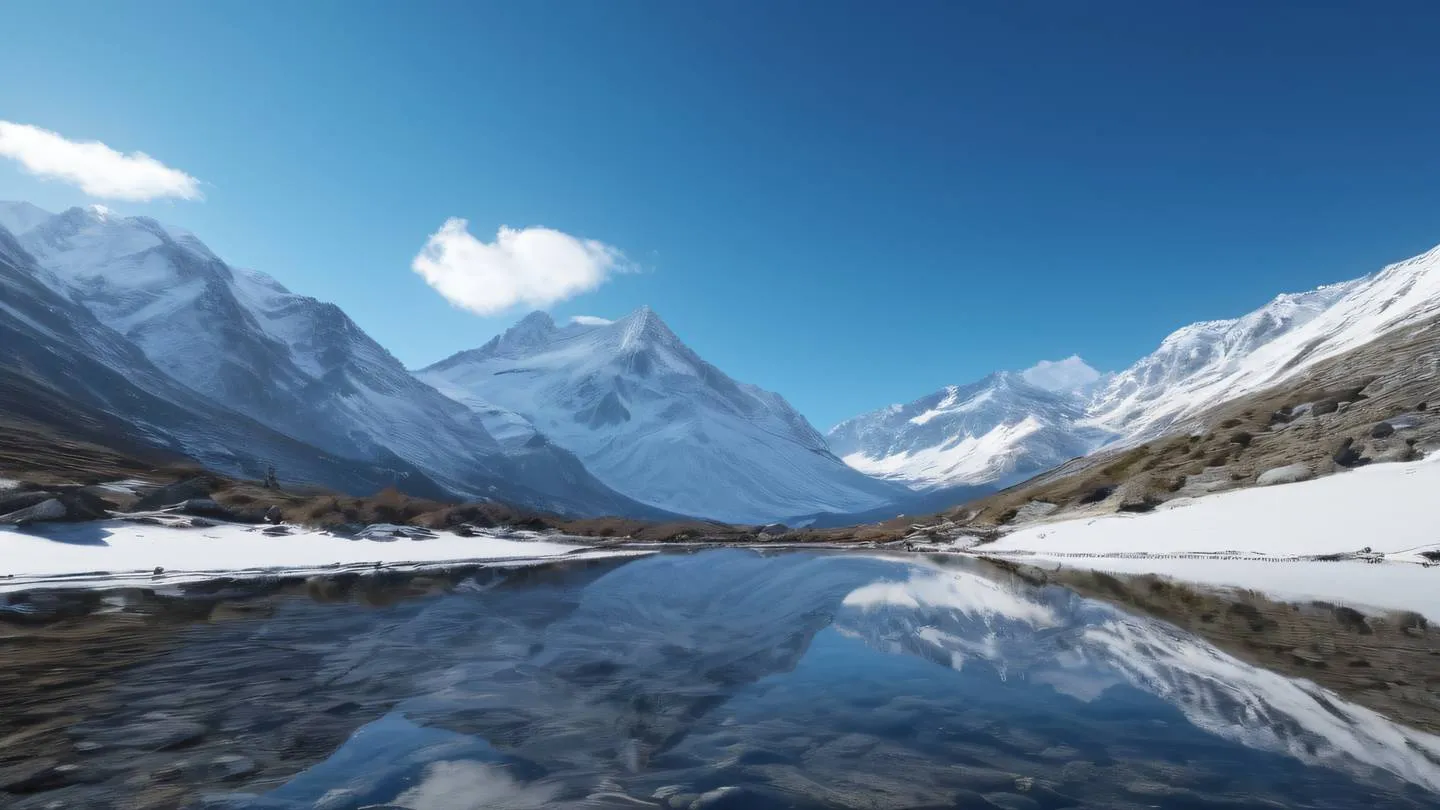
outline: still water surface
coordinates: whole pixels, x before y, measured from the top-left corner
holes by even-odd
[[[233,755],[258,756],[272,730],[325,726],[339,716],[351,725],[281,779],[252,778],[187,799],[196,807],[463,810],[486,808],[1065,808],[1315,808],[1440,807],[1440,739],[1404,727],[1305,682],[1251,667],[1184,632],[1053,586],[1035,587],[973,562],[843,554],[719,550],[501,573],[483,571],[446,593],[379,607],[288,599],[269,616],[187,629],[163,659],[136,667],[126,678],[161,684],[189,659],[186,689],[210,691],[225,709],[203,721]],[[283,681],[305,700],[280,706],[266,680]]]

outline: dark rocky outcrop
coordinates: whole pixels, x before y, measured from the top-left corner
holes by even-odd
[[[198,476],[151,490],[139,498],[132,507],[134,511],[148,511],[176,505],[199,499],[209,499],[214,489],[214,482],[205,477]]]
[[[116,505],[82,488],[69,487],[52,491],[29,491],[6,500],[5,507],[10,510],[0,514],[0,524],[20,526],[38,522],[55,521],[81,521],[101,519],[109,516],[111,510],[117,509]],[[22,504],[19,508],[11,508]]]
[[[1354,439],[1347,437],[1338,444],[1332,456],[1334,463],[1339,466],[1349,468],[1362,465],[1365,461],[1360,451],[1355,445]]]

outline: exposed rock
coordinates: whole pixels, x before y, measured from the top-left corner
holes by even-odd
[[[436,533],[421,527],[381,523],[367,526],[354,535],[355,539],[378,540],[382,541],[400,539],[422,540],[436,538]]]
[[[1117,512],[1142,513],[1151,511],[1165,500],[1164,493],[1171,491],[1176,487],[1166,485],[1151,474],[1143,473],[1126,481],[1114,490]]]
[[[195,499],[208,499],[213,489],[212,482],[204,477],[197,477],[154,489],[139,498],[131,508],[135,511],[149,511],[186,502]]]
[[[1314,477],[1314,472],[1309,465],[1303,462],[1264,470],[1257,478],[1256,483],[1260,486],[1266,486],[1293,483],[1308,480]]]
[[[1373,461],[1377,463],[1400,462],[1411,461],[1418,458],[1418,454],[1413,445],[1396,443],[1373,454]]]
[[[104,519],[110,516],[111,510],[117,508],[115,504],[100,497],[89,491],[82,489],[63,493],[58,498],[67,510],[67,519],[79,521]]]
[[[221,519],[229,519],[234,516],[231,511],[211,498],[205,497],[203,498],[193,498],[183,501],[178,510],[186,514]]]
[[[271,505],[266,511],[263,518],[264,522],[274,524],[279,524],[283,519],[283,515],[280,507],[276,505]]]
[[[1332,456],[1332,460],[1339,466],[1348,468],[1358,466],[1364,462],[1361,453],[1354,445],[1354,439],[1347,437],[1340,442]]]
[[[39,499],[32,497],[7,499],[6,505],[13,507],[24,504],[23,508],[0,509],[0,524],[21,525],[34,522],[67,520],[78,521],[99,519],[109,517],[109,512],[115,505],[91,493],[73,488],[59,493],[43,492],[23,493],[28,496],[40,495]]]
[[[0,524],[17,525],[24,525],[34,522],[63,520],[67,518],[68,511],[63,503],[57,498],[50,498],[34,505],[0,516]]]
[[[1382,439],[1391,436],[1395,433],[1395,428],[1388,422],[1380,422],[1373,427],[1370,433],[1372,438]]]
[[[0,515],[7,515],[18,510],[35,505],[55,497],[56,493],[40,490],[42,491],[0,491]]]
[[[1059,508],[1058,504],[1039,500],[1031,500],[1017,509],[1013,520],[1017,523],[1025,522],[1042,518],[1054,512]]]

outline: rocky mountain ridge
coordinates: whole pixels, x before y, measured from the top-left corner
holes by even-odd
[[[1153,352],[1115,375],[1079,374],[1080,384],[1047,391],[1025,372],[1003,372],[966,386],[951,386],[909,404],[892,406],[845,421],[827,433],[838,454],[855,468],[921,489],[987,483],[1010,484],[1100,448],[1135,445],[1173,432],[1196,429],[1202,415],[1219,404],[1304,377],[1320,363],[1440,314],[1440,247],[1358,279],[1282,296],[1239,318],[1200,322],[1177,329]],[[1054,380],[1052,363],[1036,366]]]

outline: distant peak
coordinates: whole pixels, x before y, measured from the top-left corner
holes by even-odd
[[[540,310],[536,310],[527,315],[518,322],[510,331],[522,329],[537,329],[550,330],[556,328],[553,319],[548,313]]]
[[[55,216],[52,213],[27,202],[21,201],[0,201],[0,226],[12,232],[17,237],[39,226]]]
[[[555,323],[548,313],[537,310],[527,315],[503,333],[495,337],[479,351],[486,353],[512,354],[525,351],[546,344],[556,329]]]

